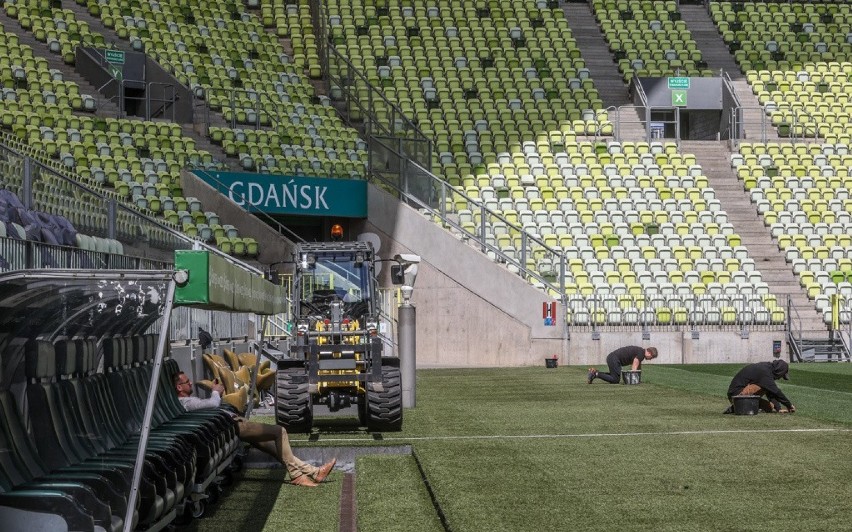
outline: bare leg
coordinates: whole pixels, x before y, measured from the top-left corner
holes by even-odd
[[[286,430],[282,427],[245,421],[240,421],[238,425],[240,439],[248,443],[273,457],[286,467],[291,477],[295,478],[303,474],[312,475],[319,469],[296,458],[292,451]]]

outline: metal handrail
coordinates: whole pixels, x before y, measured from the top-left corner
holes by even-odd
[[[792,298],[789,294],[787,297],[787,332],[788,344],[791,348],[792,354],[798,362],[802,362],[803,356],[801,346],[801,342],[803,338],[802,319],[798,312],[793,306]],[[794,327],[794,312],[796,322],[799,327]]]
[[[160,108],[161,114],[164,118],[168,107],[171,107],[171,122],[175,122],[177,97],[174,84],[161,82],[148,82],[145,94],[145,120],[151,120],[153,115],[151,103],[153,102],[162,104]],[[163,98],[153,98],[151,93],[154,86],[162,86]],[[171,88],[171,98],[165,97],[166,91]]]
[[[641,83],[637,82],[635,77],[631,79],[631,83],[634,87],[635,93],[640,99],[642,107],[648,108],[648,98]]]
[[[720,69],[720,74],[723,82],[728,88],[733,98],[735,103],[735,107],[740,107],[741,105],[738,96],[734,87],[733,86],[733,81],[728,72],[723,69]]]
[[[482,201],[469,196],[453,188],[453,194],[459,196],[472,205],[479,205],[483,224],[486,216],[495,218],[520,235],[522,252],[519,258],[512,257],[501,251],[499,247],[490,243],[479,234],[470,233],[449,217],[446,209],[447,189],[453,187],[415,162],[406,159],[391,147],[385,146],[386,150],[400,158],[404,162],[401,166],[405,179],[413,171],[417,171],[428,177],[431,187],[438,187],[440,202],[438,209],[407,191],[406,185],[399,187],[380,173],[375,172],[371,175],[382,183],[395,189],[403,200],[440,218],[443,224],[473,239],[480,249],[493,253],[506,263],[516,266],[524,277],[538,281],[547,289],[559,293],[561,298],[565,298],[564,275],[560,275],[560,286],[556,286],[549,279],[526,267],[527,249],[533,244],[541,246],[547,254],[559,259],[553,263],[560,265],[560,271],[564,273],[566,265],[564,255],[545,244],[543,240],[526,232],[523,228],[511,222],[501,214],[487,209]],[[409,172],[404,171],[407,165]]]
[[[623,140],[622,125],[630,123],[623,118],[623,111],[629,109],[636,111],[636,115],[639,120],[635,122],[643,126],[643,130],[646,132],[644,136],[646,141],[650,141],[647,135],[647,130],[643,124],[643,120],[639,112],[640,111],[647,115],[647,108],[643,106],[633,105],[623,105],[617,107],[616,120],[618,132],[617,135],[614,135],[614,140],[621,142]]]
[[[214,109],[209,100],[212,95],[224,94],[227,98],[229,104],[222,103],[220,113],[230,108],[234,111],[230,121],[226,121],[232,129],[236,129],[238,126],[257,129],[265,127],[272,127],[277,129],[281,126],[289,124],[289,118],[283,119],[279,110],[280,102],[273,101],[269,94],[278,94],[273,92],[251,89],[203,87],[204,97],[194,97],[194,117],[196,114],[196,110],[200,108],[204,109],[202,125],[209,129],[211,125],[210,114]],[[255,121],[243,123],[237,121],[236,114],[237,110],[251,111],[255,112]],[[237,102],[238,96],[242,96],[255,103],[252,108],[238,106]],[[269,117],[271,123],[267,126],[261,122],[261,111]]]
[[[846,330],[838,328],[837,333],[845,352],[847,360],[852,359],[852,301],[848,298],[844,298],[846,303],[847,310],[845,311],[848,321],[846,325]]]
[[[264,273],[248,263],[226,254],[204,242],[193,239],[172,227],[163,220],[159,220],[143,212],[123,204],[119,201],[81,183],[83,180],[71,172],[66,172],[78,178],[68,177],[65,173],[52,168],[31,157],[21,154],[0,142],[0,149],[4,149],[21,158],[30,161],[29,165],[34,166],[59,178],[81,192],[92,196],[104,202],[108,212],[116,213],[120,211],[128,213],[136,218],[138,223],[143,223],[154,227],[164,232],[174,239],[181,242],[194,249],[203,249],[220,256],[227,261],[244,269],[261,275]],[[109,233],[114,234],[117,215],[108,216],[107,222],[110,226],[106,228]],[[23,176],[25,180],[32,178]]]
[[[768,142],[768,135],[767,134],[769,119],[765,112],[765,107],[759,106],[741,106],[731,109],[730,125],[732,132],[739,132],[744,135],[746,123],[744,117],[744,111],[749,110],[761,110],[761,132],[759,142]],[[815,116],[804,111],[800,111],[792,115],[792,121],[789,125],[791,134],[787,137],[779,137],[778,141],[795,143],[798,142],[804,142],[806,138],[820,139],[818,127],[805,125],[806,129],[801,136],[796,133],[801,116],[811,119],[810,121],[816,123]],[[731,141],[737,145],[745,139],[732,134]],[[771,123],[769,127],[776,128]],[[813,133],[813,136],[808,135],[809,132]]]
[[[675,128],[675,135],[674,142],[679,146],[681,142],[680,121],[679,115],[680,111],[680,107],[666,106],[658,106],[656,107],[646,107],[647,116],[646,121],[647,140],[650,142],[652,139],[651,121],[652,114],[654,110],[661,111],[674,111],[675,117],[671,120],[658,120],[654,122],[660,122],[664,124],[674,124]]]
[[[767,142],[767,124],[769,121],[765,112],[765,108],[761,106],[739,106],[731,109],[730,122],[730,126],[732,133],[739,133],[739,135],[731,134],[731,141],[736,146],[745,139],[747,124],[744,117],[745,110],[756,110],[760,111],[761,120],[760,121],[760,142]]]
[[[341,91],[347,104],[355,104],[364,115],[371,117],[365,124],[365,135],[368,139],[373,136],[399,137],[396,120],[401,121],[402,131],[409,131],[413,133],[413,137],[404,137],[412,141],[425,143],[427,147],[427,155],[417,159],[421,166],[431,166],[431,157],[434,141],[425,135],[416,123],[402,112],[399,106],[389,100],[384,93],[374,86],[363,73],[357,68],[333,46],[327,46],[328,77],[330,83],[335,84]],[[393,127],[380,121],[375,115],[376,100],[380,101],[382,105],[392,111]],[[352,92],[356,82],[363,85],[367,90],[368,97],[366,104]],[[330,68],[332,58],[341,65],[347,76],[345,79],[335,74],[332,70],[340,72],[341,68],[335,69]],[[349,121],[350,127],[357,127]]]

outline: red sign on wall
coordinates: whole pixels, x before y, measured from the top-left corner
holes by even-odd
[[[543,302],[542,307],[542,317],[544,321],[544,326],[555,326],[556,322],[556,302]]]

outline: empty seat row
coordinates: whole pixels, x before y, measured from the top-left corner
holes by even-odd
[[[24,394],[26,405],[6,389],[0,393],[2,431],[3,449],[11,450],[0,463],[0,505],[31,496],[33,492],[46,492],[42,512],[57,514],[69,523],[89,520],[87,526],[71,525],[72,530],[121,530],[124,524],[145,405],[147,401],[156,336],[145,336],[105,338],[100,351],[96,339],[61,339],[54,342],[32,338],[21,345],[27,382]],[[239,442],[229,416],[223,412],[185,413],[170,383],[175,367],[166,365],[169,370],[160,374],[160,385],[139,487],[139,496],[130,528],[161,528],[171,522],[193,494],[203,491],[229,463]],[[102,353],[104,373],[96,371]],[[63,498],[63,504],[50,503]]]

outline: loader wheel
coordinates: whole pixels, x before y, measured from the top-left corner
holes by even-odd
[[[382,366],[382,383],[383,391],[375,391],[376,386],[371,383],[367,383],[367,388],[365,406],[366,427],[372,431],[396,431],[401,430],[403,417],[402,406],[401,377],[399,368],[387,366]]]
[[[312,425],[312,403],[309,391],[307,371],[303,368],[289,368],[277,371],[276,380],[276,420],[278,424],[284,427],[290,432],[310,432]]]
[[[367,404],[366,395],[362,395],[358,398],[357,409],[359,422],[359,426],[363,427],[367,427]]]

